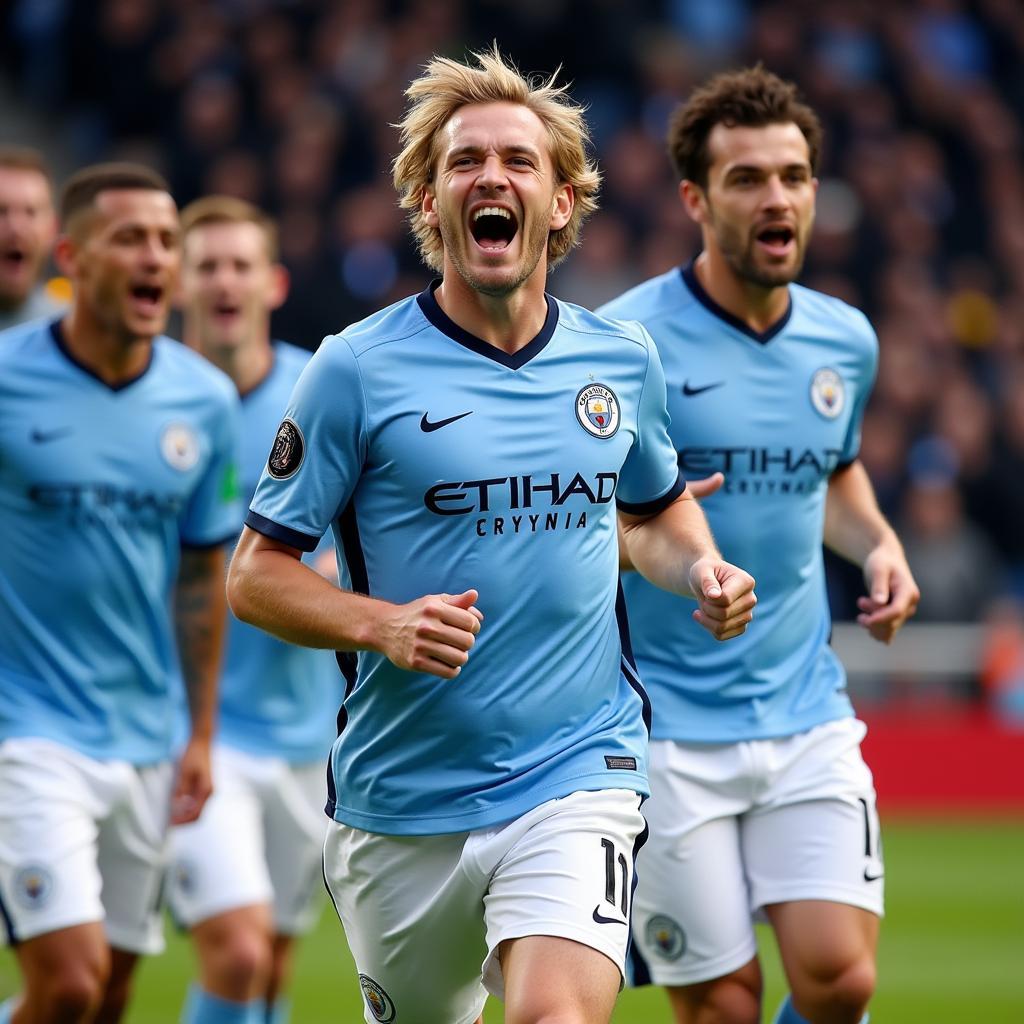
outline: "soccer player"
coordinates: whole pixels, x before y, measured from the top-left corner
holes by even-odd
[[[24,988],[0,1010],[0,1022],[117,1022],[128,998],[130,975],[138,955],[161,950],[160,886],[167,823],[195,820],[210,791],[210,741],[225,608],[223,543],[237,530],[237,397],[230,380],[197,355],[162,335],[180,261],[178,212],[161,176],[133,164],[101,164],[78,171],[63,192],[56,261],[73,285],[73,301],[63,320],[26,324],[5,333],[0,343],[0,609],[4,640],[0,647],[0,919],[17,955]],[[181,687],[179,662],[191,711],[191,734],[176,767],[171,759],[174,713]]]
[[[50,176],[42,155],[29,147],[0,145],[0,331],[35,318],[57,315],[61,307],[39,282],[55,238],[57,225],[53,206]]]
[[[861,1018],[873,990],[883,868],[872,777],[859,752],[864,726],[854,719],[843,670],[829,646],[830,625],[820,543],[862,566],[867,587],[858,620],[877,641],[889,642],[917,604],[918,592],[897,538],[878,510],[870,482],[857,458],[861,419],[875,373],[878,343],[863,313],[796,284],[813,219],[821,125],[790,85],[759,67],[719,76],[695,92],[673,118],[668,139],[686,211],[701,228],[704,249],[694,262],[644,283],[601,309],[603,315],[640,321],[650,331],[664,361],[673,439],[683,472],[698,478],[693,489],[706,498],[708,518],[723,548],[755,573],[759,586],[758,629],[726,647],[708,643],[686,620],[683,604],[629,572],[624,582],[638,665],[653,695],[652,796],[645,810],[653,835],[641,858],[634,921],[636,947],[654,982],[666,986],[679,1023],[760,1021],[761,978],[750,914],[762,910],[774,927],[791,991],[777,1019],[780,1024],[851,1024]]]
[[[172,830],[168,896],[175,918],[190,929],[198,955],[200,978],[189,997],[183,1019],[188,1024],[240,1022],[283,1024],[287,1017],[286,982],[295,936],[311,928],[320,905],[326,793],[324,763],[336,733],[336,714],[343,690],[342,677],[332,653],[289,645],[230,616],[218,712],[218,731],[213,753],[215,790],[199,821]],[[270,314],[287,296],[287,272],[278,262],[275,224],[251,204],[231,197],[213,196],[195,201],[182,212],[183,243],[182,296],[184,340],[232,378],[241,396],[243,435],[241,477],[243,492],[251,497],[273,443],[277,424],[310,353],[270,338]]]
[[[744,632],[754,601],[752,579],[719,557],[697,503],[686,493],[669,440],[661,368],[647,334],[545,296],[546,270],[574,245],[583,216],[594,207],[598,176],[586,157],[583,114],[552,81],[526,80],[494,50],[468,65],[436,57],[410,86],[394,178],[427,263],[442,276],[425,290],[325,340],[300,378],[277,436],[229,572],[229,598],[237,614],[291,641],[358,653],[332,757],[324,872],[355,958],[369,1022],[399,1019],[466,1024],[478,1018],[488,991],[506,1000],[505,1021],[607,1022],[623,973],[635,849],[644,829],[639,796],[646,791],[646,699],[635,674],[617,605],[616,503],[628,518],[637,561],[657,582],[699,596],[695,615],[722,640]],[[330,525],[338,542],[344,591],[334,588],[298,560]]]

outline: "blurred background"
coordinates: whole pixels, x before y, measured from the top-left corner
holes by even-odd
[[[899,528],[923,594],[917,618],[890,650],[871,644],[851,621],[862,584],[855,569],[829,562],[836,645],[850,670],[852,693],[870,728],[865,752],[877,775],[882,813],[896,823],[923,812],[968,823],[924,846],[997,827],[991,850],[1017,850],[1002,870],[1000,931],[1018,969],[994,970],[985,985],[1006,986],[1014,1009],[946,1017],[948,995],[926,1019],[1024,1021],[1024,843],[1007,825],[1024,821],[1024,2],[1020,0],[629,0],[395,0],[10,0],[0,7],[0,125],[4,140],[42,147],[60,181],[80,164],[115,158],[142,160],[166,172],[180,205],[210,191],[240,195],[276,215],[293,291],[274,321],[278,337],[306,346],[427,283],[389,180],[405,86],[433,53],[458,57],[495,39],[525,72],[560,72],[586,105],[604,181],[602,209],[584,228],[582,245],[551,278],[553,293],[591,307],[697,254],[698,237],[678,201],[663,142],[668,114],[708,73],[758,60],[796,82],[826,124],[817,224],[802,282],[862,307],[878,330],[881,348],[879,379],[865,419],[862,454],[885,512]],[[947,983],[964,959],[952,953],[949,972],[926,943],[920,954]]]

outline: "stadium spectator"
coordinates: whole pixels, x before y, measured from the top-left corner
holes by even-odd
[[[696,502],[686,493],[665,428],[665,395],[658,362],[645,334],[544,296],[547,265],[572,248],[584,215],[594,207],[598,176],[586,157],[582,113],[553,82],[522,78],[496,51],[476,55],[472,67],[436,57],[411,85],[394,178],[426,261],[442,280],[324,342],[296,387],[232,563],[228,590],[237,615],[294,642],[359,652],[332,758],[325,874],[359,971],[368,1020],[469,1021],[481,1013],[487,991],[505,1000],[508,1021],[607,1022],[621,983],[627,939],[633,851],[643,827],[638,794],[644,791],[645,710],[616,618],[615,497],[628,522],[637,561],[658,583],[699,595],[695,617],[721,640],[743,633],[754,601],[750,576],[720,560]],[[346,591],[331,588],[298,560],[333,523]]]
[[[61,308],[51,289],[41,282],[56,233],[56,219],[53,207],[50,176],[42,154],[28,147],[0,146],[0,330],[34,319],[55,315]]]
[[[160,893],[167,825],[195,820],[210,793],[210,747],[225,609],[223,544],[237,529],[237,397],[228,377],[162,334],[180,263],[178,212],[161,176],[130,163],[86,167],[71,178],[63,191],[56,263],[72,283],[73,299],[64,319],[26,324],[6,332],[0,344],[0,520],[0,619],[5,623],[0,665],[0,913],[21,970],[23,991],[0,1006],[0,1022],[118,1022],[124,1010],[137,957],[163,949]],[[188,694],[190,733],[176,767],[172,760],[174,713],[181,689],[181,674]]]
[[[183,1024],[217,1024],[230,1021],[282,1024],[288,1019],[287,986],[295,939],[316,923],[322,884],[321,857],[326,828],[324,762],[336,733],[336,714],[343,695],[342,678],[332,653],[287,645],[231,616],[229,624],[213,754],[214,794],[197,822],[172,829],[168,897],[176,921],[189,928],[199,960],[199,985],[192,986],[182,1018]],[[270,338],[270,312],[285,300],[288,274],[278,262],[276,227],[260,210],[234,197],[212,196],[195,201],[182,211],[183,255],[181,299],[185,342],[232,378],[242,400],[241,492],[251,498],[272,446],[276,426],[310,353]]]
[[[687,214],[701,227],[703,250],[695,260],[654,278],[599,309],[604,316],[644,323],[660,351],[670,395],[671,434],[683,471],[694,478],[718,542],[737,562],[754,567],[761,593],[757,628],[731,645],[717,647],[690,623],[685,604],[630,572],[622,580],[639,669],[652,694],[651,799],[644,808],[652,833],[639,857],[634,922],[637,980],[666,985],[678,1024],[714,1019],[725,1024],[757,1024],[761,1019],[762,980],[752,917],[764,913],[775,931],[790,991],[775,1024],[857,1024],[873,994],[883,872],[874,786],[858,748],[866,730],[853,716],[844,671],[832,649],[821,541],[861,569],[868,594],[858,597],[859,621],[876,640],[888,643],[915,609],[920,596],[899,541],[880,511],[858,452],[862,418],[875,373],[878,341],[862,312],[796,284],[813,222],[822,126],[791,85],[759,66],[714,77],[691,95],[672,118],[667,141]],[[631,535],[626,531],[623,563],[632,561]]]

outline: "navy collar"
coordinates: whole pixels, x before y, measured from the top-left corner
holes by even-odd
[[[151,341],[148,357],[146,364],[138,374],[114,384],[110,383],[97,374],[94,370],[77,359],[68,348],[64,334],[61,319],[51,321],[50,332],[57,347],[64,357],[79,369],[97,381],[112,392],[118,392],[134,384],[147,374],[152,365],[154,356],[154,343]]]
[[[510,369],[517,370],[539,354],[548,344],[558,324],[558,303],[545,293],[547,314],[540,332],[526,345],[514,353],[508,353],[468,332],[455,323],[442,309],[436,299],[434,292],[441,283],[441,279],[435,279],[417,298],[417,302],[424,315],[435,328],[459,344]]]
[[[785,328],[791,318],[793,307],[792,295],[788,295],[788,303],[784,314],[764,332],[758,332],[714,301],[701,284],[695,272],[695,259],[681,268],[682,279],[695,298],[712,314],[753,340],[763,345],[769,342]]]

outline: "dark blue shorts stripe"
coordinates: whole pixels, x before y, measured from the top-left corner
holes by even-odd
[[[19,940],[15,932],[13,921],[5,904],[3,898],[2,893],[0,893],[0,919],[2,919],[7,935],[9,945],[14,946],[19,945]]]

